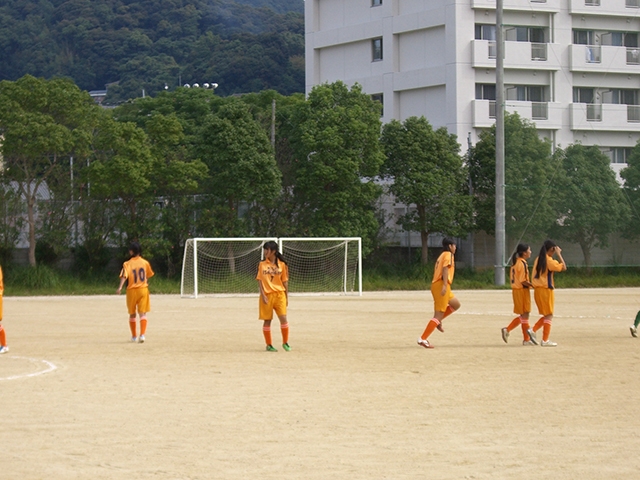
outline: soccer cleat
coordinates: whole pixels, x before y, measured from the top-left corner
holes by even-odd
[[[284,343],[282,346],[284,350],[288,352],[291,351],[291,348],[289,344],[288,343]]]
[[[530,340],[534,345],[538,345],[538,343],[535,333],[531,328],[527,330],[527,334],[530,336]]]
[[[630,332],[632,336],[632,337],[637,338],[637,327],[634,325],[633,324],[630,328]]]
[[[522,345],[525,346],[531,346],[536,345],[530,340],[528,341],[523,341]]]
[[[435,348],[425,339],[420,338],[417,340],[417,344],[425,348],[430,349]]]
[[[269,352],[277,352],[277,348],[276,350],[272,345],[267,345],[266,347],[266,351]]]
[[[444,329],[442,323],[441,321],[437,326],[436,329],[442,333],[444,333]]]
[[[506,327],[501,329],[502,338],[505,343],[508,343],[509,332],[507,328]]]
[[[134,336],[132,337],[131,338],[131,342],[133,343],[137,343],[138,339],[139,338]]]
[[[138,339],[139,343],[144,343],[145,341],[145,337],[144,335],[140,335],[139,340]]]
[[[9,347],[7,346],[4,346],[0,347],[0,354],[3,354],[8,352],[9,351]]]
[[[550,341],[544,341],[544,339],[541,343],[541,346],[546,347],[553,347],[557,346],[557,343]]]

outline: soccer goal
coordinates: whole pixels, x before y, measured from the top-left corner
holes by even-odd
[[[181,285],[181,296],[195,298],[206,295],[227,295],[258,294],[258,287],[255,279],[258,264],[263,258],[263,244],[267,241],[276,241],[289,267],[289,291],[293,294],[329,294],[362,295],[361,238],[195,238],[187,240],[184,252]]]

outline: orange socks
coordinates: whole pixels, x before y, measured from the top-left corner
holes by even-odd
[[[541,317],[536,323],[533,328],[533,331],[536,332],[542,327],[545,319],[544,317]]]
[[[145,335],[147,326],[147,318],[145,317],[140,319],[140,333],[141,335]]]
[[[289,324],[287,323],[283,323],[285,324],[281,324],[282,341],[284,345],[288,343],[289,331]]]
[[[546,342],[550,339],[549,338],[551,327],[551,320],[549,319],[545,319],[543,325],[543,341]]]
[[[421,337],[425,341],[433,332],[440,323],[436,318],[432,318],[428,324],[426,328]]]
[[[529,330],[530,326],[528,322],[528,319],[521,319],[521,326],[523,334],[524,341],[529,341],[530,337],[528,333],[528,328]]]
[[[449,305],[448,305],[444,313],[443,318],[443,319],[447,317],[453,313],[454,312],[453,308]]]
[[[136,337],[137,336],[136,331],[136,322],[135,318],[133,319],[130,318],[129,321],[130,328],[132,336],[132,337]]]
[[[263,334],[265,339],[266,345],[272,345],[271,328],[270,326],[263,326]]]
[[[5,331],[2,325],[0,323],[0,346],[4,347],[8,346],[6,344],[6,336]]]
[[[507,331],[510,332],[515,329],[518,325],[521,325],[521,319],[518,315],[518,317],[514,318],[511,323],[507,326]]]

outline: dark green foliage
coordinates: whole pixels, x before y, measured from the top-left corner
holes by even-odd
[[[121,0],[39,0],[6,0],[0,7],[0,79],[15,80],[27,73],[47,78],[54,76],[70,77],[84,90],[103,89],[110,83],[108,101],[114,103],[141,96],[143,89],[153,96],[167,87],[175,88],[179,83],[214,82],[219,84],[218,92],[223,95],[272,88],[285,94],[304,91],[304,24],[301,10],[304,4],[302,0],[244,0],[240,3],[228,0],[147,0],[132,2]]]

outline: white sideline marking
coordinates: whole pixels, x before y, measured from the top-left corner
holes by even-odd
[[[43,359],[41,360],[27,357],[13,356],[5,356],[6,359],[25,359],[31,362],[36,363],[43,362],[47,367],[46,369],[36,372],[27,374],[17,375],[5,377],[0,377],[0,381],[7,380],[14,380],[16,379],[33,377],[45,374],[53,371],[57,369],[57,366],[51,362]]]

